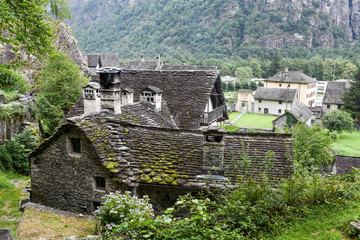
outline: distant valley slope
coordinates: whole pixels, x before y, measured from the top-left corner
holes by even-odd
[[[79,42],[81,49],[85,52],[117,52],[122,59],[129,58],[138,58],[141,53],[153,56],[158,53],[175,57],[181,56],[201,58],[207,57],[224,58],[236,58],[247,53],[260,56],[263,49],[270,48],[303,50],[321,48],[326,49],[353,45],[360,37],[360,1],[356,0],[106,0],[70,0],[73,19],[69,22]]]

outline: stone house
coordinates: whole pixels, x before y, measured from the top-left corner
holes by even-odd
[[[316,86],[317,80],[306,75],[299,71],[290,71],[286,68],[284,72],[280,72],[269,78],[264,80],[264,87],[269,88],[297,89],[297,104],[303,103],[309,107],[315,106],[316,90]]]
[[[84,55],[85,61],[85,65],[89,68],[91,77],[92,76],[96,76],[96,71],[101,68],[110,67],[120,67],[120,62],[118,56],[118,54],[114,53],[87,53],[85,54]]]
[[[327,86],[325,91],[325,95],[323,99],[322,108],[322,113],[323,115],[330,112],[334,110],[340,109],[342,107],[343,103],[342,97],[347,90],[350,86],[350,82],[351,81],[348,80],[344,81],[332,81],[327,83]]]
[[[266,173],[274,180],[292,175],[292,162],[287,158],[292,152],[291,135],[244,133],[229,133],[222,129],[218,129],[214,123],[228,118],[219,73],[215,68],[199,68],[193,67],[157,65],[155,70],[112,68],[100,69],[93,81],[83,88],[83,95],[71,109],[66,119],[53,135],[30,154],[31,174],[31,200],[45,205],[75,212],[90,213],[100,204],[101,197],[110,192],[117,190],[130,190],[135,194],[149,196],[156,210],[160,210],[172,205],[179,194],[199,191],[205,188],[232,186],[235,180],[247,174],[255,175]],[[246,171],[241,166],[241,161],[246,154],[255,161]],[[267,158],[269,150],[274,153],[273,157]]]
[[[299,103],[301,104],[295,106],[291,109],[287,111],[283,114],[274,120],[273,121],[273,130],[278,129],[284,129],[285,126],[290,125],[290,126],[295,125],[298,121],[305,122],[307,126],[311,126],[313,118],[313,113],[310,109],[309,107],[302,103]]]
[[[296,105],[297,99],[297,89],[272,88],[258,87],[256,92],[254,96],[254,112],[257,113],[276,115],[280,115],[291,109]]]

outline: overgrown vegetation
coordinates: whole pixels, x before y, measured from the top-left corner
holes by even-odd
[[[36,105],[37,115],[40,120],[45,131],[46,132],[51,134],[64,116],[81,95],[81,88],[86,84],[88,80],[82,73],[75,63],[70,59],[68,55],[59,51],[55,51],[54,55],[51,55],[49,61],[43,71],[41,72],[38,83],[38,88],[39,92],[36,97]]]
[[[283,179],[275,186],[269,182],[266,177],[255,179],[250,178],[238,183],[234,189],[230,189],[220,194],[206,194],[195,197],[188,195],[180,197],[174,208],[170,208],[163,214],[155,218],[146,217],[135,220],[122,218],[112,223],[103,224],[102,230],[106,239],[115,239],[119,238],[126,239],[244,239],[272,239],[279,233],[286,230],[288,225],[299,224],[311,214],[315,213],[318,208],[333,208],[341,204],[359,201],[359,172],[347,179],[331,179],[318,174],[298,173],[287,179]],[[186,218],[176,218],[173,214],[184,209],[188,212]],[[112,206],[112,212],[124,204],[120,202]],[[110,227],[119,225],[123,227]],[[348,224],[348,222],[340,226]]]
[[[29,128],[25,128],[23,132],[13,137],[9,140],[4,141],[3,145],[0,145],[0,171],[15,172],[23,174],[29,174],[29,166],[28,153],[32,151],[38,144],[40,140],[36,136],[34,129],[27,127]]]
[[[299,165],[301,170],[304,168],[309,168],[322,169],[328,167],[332,161],[332,156],[330,152],[332,140],[330,132],[326,129],[321,128],[318,124],[311,127],[307,127],[305,123],[299,122],[294,128],[292,137],[293,139],[293,155],[294,163]]]

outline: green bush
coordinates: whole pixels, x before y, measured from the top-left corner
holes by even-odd
[[[10,91],[17,91],[20,93],[24,93],[30,90],[30,85],[26,83],[26,79],[20,74],[11,69],[9,66],[3,65],[0,64],[0,89],[1,89],[7,92]]]
[[[29,168],[28,153],[32,151],[39,143],[39,139],[35,135],[34,130],[30,128],[26,128],[23,132],[19,134],[14,136],[11,140],[5,140],[4,144],[0,146],[0,170],[8,172],[12,172],[12,171],[23,174],[28,174]]]
[[[119,192],[111,193],[103,198],[103,202],[99,208],[93,213],[97,216],[100,221],[101,226],[105,229],[105,233],[107,237],[114,236],[120,236],[125,234],[132,239],[136,238],[141,236],[140,231],[148,225],[148,221],[150,221],[154,215],[152,206],[149,202],[148,197],[140,198],[131,195],[131,192],[127,191],[123,193]]]

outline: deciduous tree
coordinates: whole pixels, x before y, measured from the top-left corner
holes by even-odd
[[[50,24],[47,20],[48,17],[46,9],[47,0],[29,0],[23,1],[15,0],[0,0],[0,28],[2,32],[0,35],[0,42],[11,44],[15,46],[14,50],[23,49],[28,53],[38,56],[42,55],[46,55],[52,50],[51,43],[52,29]]]
[[[351,132],[355,130],[354,127],[354,121],[350,114],[344,111],[339,110],[335,110],[333,111],[328,113],[323,116],[325,117],[322,118],[324,126],[328,129],[333,132],[335,131],[339,133],[346,131]]]

